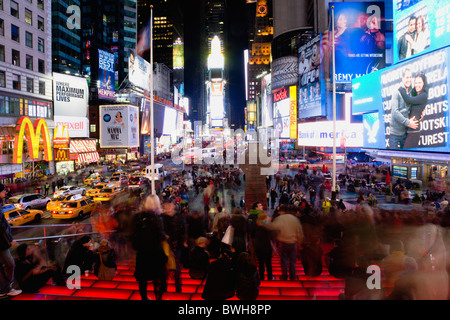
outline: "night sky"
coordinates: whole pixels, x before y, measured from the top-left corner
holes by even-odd
[[[235,128],[244,127],[244,121],[245,95],[243,51],[248,48],[246,13],[246,5],[245,0],[227,0],[228,18],[226,25],[228,29],[228,38],[225,46],[225,67],[229,70],[227,82],[228,80],[231,107],[230,124],[235,124]],[[190,1],[183,1],[185,45],[185,95],[190,98],[191,105],[197,104],[200,99],[200,86],[205,84],[201,84],[201,74],[198,72],[201,62],[199,58],[200,36],[200,22],[201,0]]]

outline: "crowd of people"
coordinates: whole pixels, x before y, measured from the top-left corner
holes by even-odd
[[[449,247],[450,209],[447,205],[388,210],[373,205],[375,189],[370,189],[378,179],[374,171],[361,180],[368,183],[361,200],[351,206],[345,205],[338,193],[353,184],[355,179],[341,174],[335,200],[330,198],[330,187],[321,172],[304,166],[266,178],[267,198],[248,205],[242,196],[246,178],[242,170],[215,165],[207,168],[197,168],[172,174],[158,195],[141,194],[130,192],[110,207],[104,206],[94,217],[93,228],[99,231],[104,241],[103,245],[86,236],[70,245],[63,269],[52,265],[42,270],[42,278],[60,283],[60,274],[67,279],[69,266],[78,265],[83,272],[92,272],[96,275],[113,277],[117,259],[131,259],[135,265],[135,276],[142,300],[148,300],[147,284],[152,281],[156,300],[162,299],[167,289],[167,277],[174,277],[176,291],[181,293],[183,284],[181,270],[188,269],[190,277],[206,281],[202,299],[227,299],[236,295],[239,299],[257,299],[261,281],[298,279],[298,261],[302,264],[305,275],[317,278],[326,268],[334,278],[345,279],[345,292],[340,299],[448,299],[448,266],[446,254]],[[367,287],[367,279],[372,275],[366,271],[370,265],[381,266],[383,287],[374,290]],[[444,201],[446,195],[427,192],[424,197],[435,203]],[[274,274],[272,264],[276,254],[281,260],[281,275]],[[113,221],[109,228],[99,229],[106,220]],[[22,248],[21,261],[30,255]],[[107,268],[99,272],[102,262]]]

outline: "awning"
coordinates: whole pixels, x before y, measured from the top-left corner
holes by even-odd
[[[79,162],[85,162],[90,163],[99,161],[99,155],[96,148],[96,141],[88,139],[71,139],[70,144],[70,151],[71,159],[75,160]]]

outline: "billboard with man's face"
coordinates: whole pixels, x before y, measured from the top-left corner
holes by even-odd
[[[353,81],[353,110],[363,114],[364,138],[364,147],[373,148],[411,150],[437,152],[450,152],[449,137],[449,86],[448,71],[450,48],[446,48],[412,59],[408,61],[375,73],[369,76],[360,78]],[[381,83],[381,87],[370,92],[364,89],[371,83]]]

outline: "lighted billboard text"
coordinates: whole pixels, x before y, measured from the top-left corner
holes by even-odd
[[[333,147],[333,126],[331,121],[321,121],[317,122],[302,123],[298,124],[298,145],[300,146]],[[336,145],[339,146],[341,142],[341,139],[345,139],[345,147],[361,147],[363,144],[362,133],[363,131],[362,124],[349,123],[345,121],[336,121]]]
[[[99,61],[99,79],[100,85],[98,90],[98,94],[99,98],[110,99],[115,99],[115,59],[114,54],[98,49]]]

